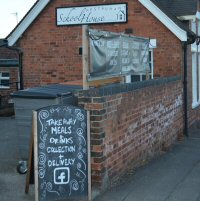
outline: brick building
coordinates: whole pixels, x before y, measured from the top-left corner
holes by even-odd
[[[93,196],[97,195],[125,172],[129,166],[138,166],[172,144],[180,136],[192,125],[199,119],[200,91],[200,69],[198,63],[198,46],[194,42],[199,39],[196,35],[199,21],[198,0],[187,1],[183,0],[181,4],[177,1],[167,0],[126,0],[128,13],[128,21],[124,23],[89,25],[93,28],[108,31],[125,33],[129,30],[133,35],[152,39],[151,58],[152,71],[154,79],[146,81],[112,85],[82,91],[78,93],[79,105],[90,111],[91,135],[91,155]],[[20,23],[7,38],[9,45],[20,47],[23,52],[23,79],[25,88],[54,83],[58,83],[82,79],[82,56],[79,51],[82,46],[82,30],[80,25],[74,26],[56,26],[56,8],[63,7],[71,7],[102,4],[120,3],[120,0],[98,0],[94,1],[82,0],[72,0],[68,1],[60,0],[38,0]]]
[[[4,107],[7,106],[10,98],[10,94],[18,89],[18,75],[19,65],[18,58],[18,54],[17,52],[4,47],[0,47],[0,107]]]

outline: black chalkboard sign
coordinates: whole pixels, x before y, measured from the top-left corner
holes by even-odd
[[[43,108],[37,111],[37,137],[36,141],[37,151],[37,174],[36,176],[38,188],[38,201],[71,200],[87,200],[88,192],[88,178],[87,133],[87,112],[84,110],[77,107],[71,106],[56,105]]]

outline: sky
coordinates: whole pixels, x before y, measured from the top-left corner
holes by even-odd
[[[36,1],[37,0],[0,0],[0,38],[5,38],[14,28],[17,24],[17,20],[19,22],[31,7]]]

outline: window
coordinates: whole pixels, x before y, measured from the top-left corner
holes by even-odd
[[[192,108],[195,108],[200,105],[200,46],[199,46],[195,43],[194,42],[191,46],[192,54]],[[199,36],[200,32],[200,21],[192,21],[191,26],[192,31],[198,34]]]
[[[149,49],[149,64],[150,72],[146,74],[144,73],[140,73],[132,75],[130,75],[126,76],[126,83],[141,81],[143,81],[147,79],[148,76],[148,79],[153,79],[154,66],[153,63],[153,49]]]
[[[154,64],[153,57],[154,59],[153,54],[153,49],[157,47],[156,40],[157,39],[150,39],[149,50],[149,62],[150,74],[149,72],[146,76],[146,74],[141,74],[143,73],[131,75],[126,76],[126,83],[128,83],[133,82],[146,80],[147,75],[148,77],[148,79],[153,79],[154,77]]]
[[[9,72],[0,72],[0,88],[9,88],[10,74]]]
[[[146,74],[142,74],[142,73],[136,75],[135,73],[135,75],[131,75],[131,82],[142,81],[146,80],[148,76],[148,79],[153,79],[154,66],[153,65],[153,49],[149,49],[149,64],[150,72]]]

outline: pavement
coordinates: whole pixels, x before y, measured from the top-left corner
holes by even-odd
[[[176,142],[170,150],[164,154],[157,158],[153,160],[145,166],[138,168],[135,173],[129,176],[119,185],[111,189],[103,195],[93,201],[200,201],[200,129],[191,129],[189,135],[190,137],[180,142]]]
[[[175,143],[170,150],[143,166],[131,172],[128,172],[120,181],[120,182],[103,194],[95,199],[93,201],[200,201],[200,129],[192,129],[189,133],[189,137],[181,141]],[[28,194],[24,194],[25,188],[25,184],[26,174],[19,174],[16,170],[17,165],[20,158],[18,151],[17,134],[15,121],[14,117],[0,117],[0,201],[34,201],[34,185],[30,185],[30,189]]]
[[[14,117],[0,117],[0,201],[34,201],[34,187],[35,186],[31,185],[30,186],[29,194],[25,194],[25,187],[26,175],[24,174],[19,174],[17,171],[17,166],[20,159],[20,154],[18,150],[18,146],[17,133],[16,123]]]

